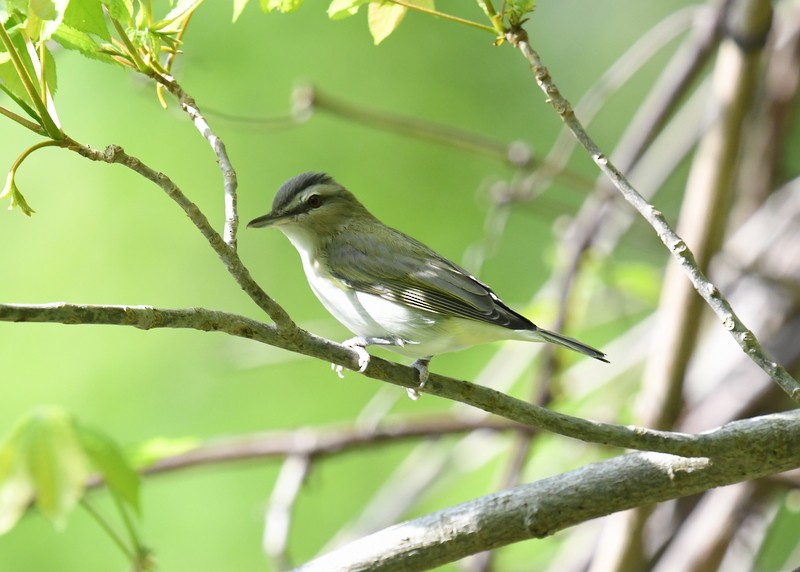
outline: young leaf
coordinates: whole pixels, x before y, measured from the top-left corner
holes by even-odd
[[[378,45],[396,29],[406,14],[407,8],[387,0],[374,0],[369,3],[368,20],[369,29],[375,44]],[[434,0],[409,0],[408,4],[411,4],[432,10],[434,9]]]
[[[295,11],[299,8],[303,1],[304,0],[260,0],[260,4],[262,11],[267,12],[275,11],[276,10],[282,13],[286,13]]]
[[[330,18],[335,20],[345,18],[356,14],[360,6],[370,1],[371,0],[333,0],[327,9],[327,13]]]
[[[400,24],[406,14],[407,7],[391,2],[380,0],[378,2],[369,2],[369,9],[367,13],[367,21],[369,24],[369,31],[376,46],[388,37]]]
[[[106,22],[103,11],[103,5],[101,0],[72,0],[65,11],[63,24],[77,31],[95,35],[109,42],[112,40]],[[59,28],[55,33],[56,35],[62,30]]]
[[[35,491],[37,507],[57,526],[62,525],[66,516],[74,507],[83,493],[88,472],[86,456],[78,443],[71,417],[58,407],[46,407],[38,409],[22,422],[12,439],[23,464],[21,469],[29,484]]]
[[[23,213],[29,216],[35,212],[28,204],[24,197],[16,186],[15,177],[15,172],[13,169],[8,174],[5,184],[0,194],[0,199],[10,198],[9,210],[19,207]]]
[[[3,534],[12,528],[34,500],[34,489],[14,439],[14,431],[0,446],[0,534]]]
[[[202,0],[181,0],[163,19],[156,22],[150,26],[150,29],[167,33],[172,33],[177,32],[186,18],[198,7]]]
[[[138,474],[131,466],[116,443],[103,433],[79,423],[76,426],[77,438],[94,466],[104,478],[107,485],[112,493],[132,507],[135,511],[139,512],[139,497],[140,479]]]
[[[509,0],[505,6],[505,10],[503,15],[507,17],[510,25],[515,26],[523,22],[526,15],[533,12],[535,8],[535,0]]]
[[[108,63],[120,65],[117,61],[108,54],[105,47],[100,45],[88,34],[64,24],[54,34],[53,39],[65,48],[78,51],[86,57]]]
[[[111,18],[112,18],[124,24],[130,22],[133,14],[133,5],[132,0],[102,0],[103,5],[105,5]]]
[[[233,13],[232,22],[235,23],[241,15],[248,4],[249,0],[234,0],[233,5]]]
[[[27,20],[25,28],[28,35],[37,45],[50,39],[63,20],[65,12],[70,0],[34,0],[28,3]]]
[[[407,7],[384,0],[370,2],[368,9],[368,22],[369,30],[373,38],[375,45],[379,44],[395,30],[402,20],[406,13]]]

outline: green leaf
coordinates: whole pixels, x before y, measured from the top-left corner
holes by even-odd
[[[40,125],[42,125],[41,119],[35,110],[26,102],[21,99],[8,88],[0,80],[0,91],[3,91],[10,98],[31,117],[34,121]]]
[[[163,19],[154,23],[150,28],[165,33],[173,33],[178,31],[182,25],[183,21],[196,9],[203,0],[181,0]]]
[[[249,0],[234,0],[233,5],[233,13],[232,22],[235,23],[241,15],[248,4]]]
[[[505,4],[505,8],[503,16],[507,18],[510,25],[515,26],[521,24],[526,15],[533,12],[535,8],[535,0],[508,0],[507,4]]]
[[[133,13],[133,5],[132,0],[102,0],[102,2],[106,7],[111,18],[115,19],[124,24],[128,24],[131,21]]]
[[[107,53],[107,48],[99,44],[88,34],[73,28],[65,24],[60,27],[53,36],[53,39],[65,48],[78,51],[86,57],[108,63],[121,65]]]
[[[84,450],[94,466],[103,477],[111,492],[130,506],[139,513],[139,502],[140,480],[138,473],[131,466],[116,443],[110,438],[101,432],[78,423],[76,427],[77,436]]]
[[[375,45],[379,44],[394,31],[401,22],[407,11],[407,7],[383,0],[370,2],[368,9],[368,22],[369,30],[373,38]]]
[[[6,90],[11,92],[19,99],[27,103],[33,103],[23,84],[10,56],[1,43],[0,45],[0,54],[7,54],[0,65],[0,82],[5,86]],[[11,29],[8,30],[12,45],[22,62],[24,67],[31,78],[36,78],[36,74],[30,56],[27,46],[18,29]]]
[[[5,531],[12,527],[35,495],[36,506],[59,527],[83,494],[88,473],[86,456],[78,443],[71,416],[58,407],[41,407],[20,421],[0,447],[0,530]]]
[[[74,30],[88,34],[93,34],[109,42],[111,41],[111,36],[103,12],[103,5],[101,0],[72,0],[69,4],[64,15],[63,24]],[[63,28],[59,28],[55,33],[56,36]]]
[[[69,4],[69,0],[30,0],[28,5],[27,20],[25,27],[27,34],[37,45],[50,39],[62,22],[64,17],[65,12]]]
[[[30,40],[26,40],[18,27],[12,26],[8,31],[15,52],[21,61],[35,89],[39,88],[38,74],[37,70],[41,68],[37,53]],[[4,91],[10,91],[18,99],[34,107],[33,101],[29,95],[12,60],[10,55],[0,43],[0,81],[5,87]],[[55,61],[49,51],[45,47],[45,80],[51,93],[55,92],[57,84]],[[35,65],[31,57],[38,57]]]
[[[370,1],[368,0],[333,0],[327,9],[327,13],[330,18],[335,20],[345,18],[356,14],[360,6]]]
[[[18,188],[15,181],[15,172],[12,170],[8,175],[4,186],[0,194],[0,199],[10,198],[9,210],[19,207],[24,214],[30,217],[35,211],[31,208]]]
[[[25,465],[14,438],[16,430],[0,446],[0,534],[4,534],[12,528],[34,500],[34,487],[28,475]]]
[[[295,12],[303,2],[303,0],[260,0],[260,4],[262,11],[267,12],[275,11],[276,10],[282,13]]]

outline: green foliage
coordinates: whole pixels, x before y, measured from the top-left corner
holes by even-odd
[[[8,173],[5,184],[0,194],[0,199],[10,198],[9,210],[19,207],[25,215],[29,216],[35,212],[29,205],[24,197],[17,187],[15,177],[15,173],[13,170]]]
[[[263,11],[268,12],[277,10],[283,13],[291,12],[297,10],[304,0],[260,0],[260,4]],[[246,5],[246,0],[241,3]]]
[[[0,534],[9,531],[32,503],[58,527],[63,525],[67,516],[85,493],[87,480],[92,468],[106,480],[112,495],[137,510],[139,505],[139,477],[127,462],[114,442],[102,433],[76,421],[72,416],[58,406],[39,407],[19,421],[0,445]]]
[[[524,22],[526,16],[534,11],[535,7],[535,0],[508,0],[504,4],[505,8],[503,16],[508,20],[510,26],[513,27],[517,26]]]
[[[32,2],[10,0],[0,6],[0,88],[34,123],[30,123],[11,111],[0,108],[0,113],[40,135],[45,135],[54,141],[64,141],[66,137],[59,124],[53,97],[57,86],[56,65],[46,42],[51,39],[68,49],[74,50],[91,59],[130,67],[142,73],[159,78],[168,71],[173,57],[180,47],[180,38],[191,15],[203,0],[180,0],[162,19],[153,18],[151,0],[39,0]],[[15,170],[31,150],[27,150],[17,161],[9,172],[0,198],[10,198],[11,209],[17,206],[27,215],[34,213],[20,192],[15,180]],[[160,63],[164,53],[168,55],[165,64]]]

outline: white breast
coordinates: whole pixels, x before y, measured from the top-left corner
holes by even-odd
[[[313,255],[316,246],[314,237],[298,228],[280,227],[300,254],[305,273],[312,290],[328,311],[340,322],[357,336],[392,340],[397,344],[387,348],[403,355],[418,358],[454,351],[477,344],[515,337],[513,332],[504,328],[471,320],[447,317],[431,312],[410,308],[372,294],[354,291],[328,272]]]

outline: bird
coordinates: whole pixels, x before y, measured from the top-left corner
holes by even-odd
[[[355,336],[342,343],[357,352],[359,371],[365,371],[370,359],[366,346],[378,345],[416,360],[412,365],[418,372],[420,391],[424,388],[429,376],[429,362],[435,355],[502,340],[521,340],[557,344],[608,364],[607,354],[577,340],[539,327],[504,303],[493,290],[466,270],[417,240],[384,224],[366,209],[354,195],[325,172],[305,172],[286,181],[276,193],[270,212],[249,222],[247,228],[275,227],[286,236],[298,252],[310,287],[325,308]],[[420,392],[410,389],[409,395],[416,399]],[[342,366],[337,366],[337,373],[342,374]]]

